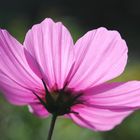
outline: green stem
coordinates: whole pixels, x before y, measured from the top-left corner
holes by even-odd
[[[56,120],[57,116],[58,115],[53,114],[52,117],[52,118],[49,131],[47,140],[51,140],[51,139],[53,132]]]

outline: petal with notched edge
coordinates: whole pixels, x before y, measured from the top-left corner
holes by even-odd
[[[76,89],[74,90],[80,90],[92,87],[98,85],[114,78],[120,75],[123,71],[127,62],[127,46],[125,42],[117,31],[110,31],[104,28],[98,28],[98,29],[90,31],[87,33],[76,42],[75,47],[75,63],[70,75],[69,76],[69,82],[70,80],[69,87],[74,88]]]
[[[40,78],[40,73],[41,73],[42,74],[44,79],[48,79],[47,80],[46,82],[50,88],[55,87],[59,89],[64,87],[63,86],[66,78],[70,70],[74,60],[74,58],[73,41],[69,32],[60,22],[56,23],[55,23],[50,19],[45,19],[44,21],[39,24],[33,26],[31,30],[29,30],[25,38],[24,45],[26,49],[30,54],[31,55],[27,55],[27,53],[25,53],[27,60],[29,64],[34,63],[30,65],[33,65],[32,70],[36,69],[40,69],[40,72],[35,72]],[[30,58],[34,57],[33,58],[33,59]]]

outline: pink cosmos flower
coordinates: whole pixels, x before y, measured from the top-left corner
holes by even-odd
[[[21,44],[5,30],[0,30],[0,88],[7,100],[11,103],[17,105],[29,105],[31,112],[40,117],[47,117],[51,114],[55,114],[58,116],[63,115],[71,119],[79,125],[96,131],[104,131],[112,129],[115,126],[121,123],[124,118],[140,107],[140,81],[120,82],[110,83],[108,81],[120,75],[123,71],[127,62],[127,46],[125,42],[117,31],[110,31],[104,28],[100,28],[88,32],[74,44],[69,31],[60,22],[55,23],[50,19],[46,19],[39,24],[33,26],[26,35],[23,45]]]

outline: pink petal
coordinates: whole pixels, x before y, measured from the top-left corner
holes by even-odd
[[[23,46],[15,39],[5,30],[0,30],[0,74],[0,88],[3,92],[6,97],[11,103],[21,105],[29,103],[27,102],[32,102],[34,96],[30,90],[31,89],[33,89],[40,88],[41,84],[41,80],[34,74],[28,65],[28,64],[24,55]]]
[[[34,67],[31,67],[34,72],[40,77],[41,73],[48,81],[49,86],[53,87],[55,86],[58,88],[62,88],[64,84],[66,78],[72,65],[74,60],[73,43],[71,36],[69,32],[60,22],[56,23],[55,23],[50,19],[45,19],[44,21],[39,24],[33,26],[31,30],[27,33],[24,43],[24,45],[26,48],[26,50],[31,54],[27,56],[25,53],[28,63]],[[39,69],[39,71],[35,71],[35,69]],[[31,57],[33,57],[32,61]]]
[[[33,102],[34,96],[30,90],[28,90],[15,81],[11,80],[11,77],[8,76],[4,74],[2,74],[1,70],[0,72],[0,89],[8,101],[13,104],[18,105],[26,105],[28,103]]]
[[[112,83],[105,83],[101,85],[94,87],[85,91],[85,98],[87,99],[87,103],[94,107],[107,109],[119,111],[132,110],[140,108],[140,81],[129,81],[131,82],[122,83],[124,82]]]
[[[71,117],[74,122],[83,127],[85,127],[95,131],[105,131],[113,129],[114,127],[122,122],[125,117],[132,113],[132,111],[117,112],[106,109],[101,109],[85,106],[84,107],[78,108],[73,109],[73,110],[78,112],[79,113],[78,115],[74,114],[70,114],[69,116]]]
[[[47,117],[49,116],[49,112],[47,112],[47,111],[42,104],[38,103],[33,103],[28,106],[29,107],[29,111],[37,116],[42,118]]]
[[[140,82],[138,81],[130,81],[132,82],[120,83],[106,83],[92,88],[84,91],[84,95],[85,105],[83,106],[75,106],[71,109],[79,113],[79,115],[71,114],[70,117],[78,124],[84,127],[94,130],[102,131],[109,130],[113,128],[117,125],[121,123],[123,119],[133,112],[135,110],[140,108]]]
[[[70,84],[69,82],[69,87],[74,88],[77,90],[80,90],[98,85],[104,82],[114,78],[120,75],[123,71],[127,62],[127,46],[125,42],[117,31],[110,31],[104,28],[98,28],[100,29],[90,31],[77,41],[75,45],[75,49],[76,61],[73,69],[70,75],[69,76]]]

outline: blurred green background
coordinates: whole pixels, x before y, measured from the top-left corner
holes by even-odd
[[[23,42],[25,34],[32,25],[41,21],[46,17],[50,17],[57,21],[62,21],[67,27],[70,31],[75,41],[87,31],[101,26],[105,26],[109,29],[113,29],[118,30],[126,41],[128,45],[129,49],[129,55],[128,64],[124,73],[119,77],[114,80],[117,81],[140,80],[140,27],[140,0],[112,0],[114,1],[109,0],[105,1],[97,0],[90,1],[70,0],[43,0],[37,1],[29,0],[13,0],[11,1],[5,0],[1,1],[0,14],[0,27],[5,28],[14,36],[21,42]],[[41,119],[29,113],[27,107],[19,107],[11,105],[3,98],[0,93],[0,140],[45,140],[47,136],[48,129],[51,118]],[[116,140],[140,140],[140,111],[137,111],[123,121],[124,122],[111,131],[107,132],[94,132],[89,130],[85,128],[81,128],[73,123],[72,121],[60,117],[57,121],[54,133],[52,140]]]

